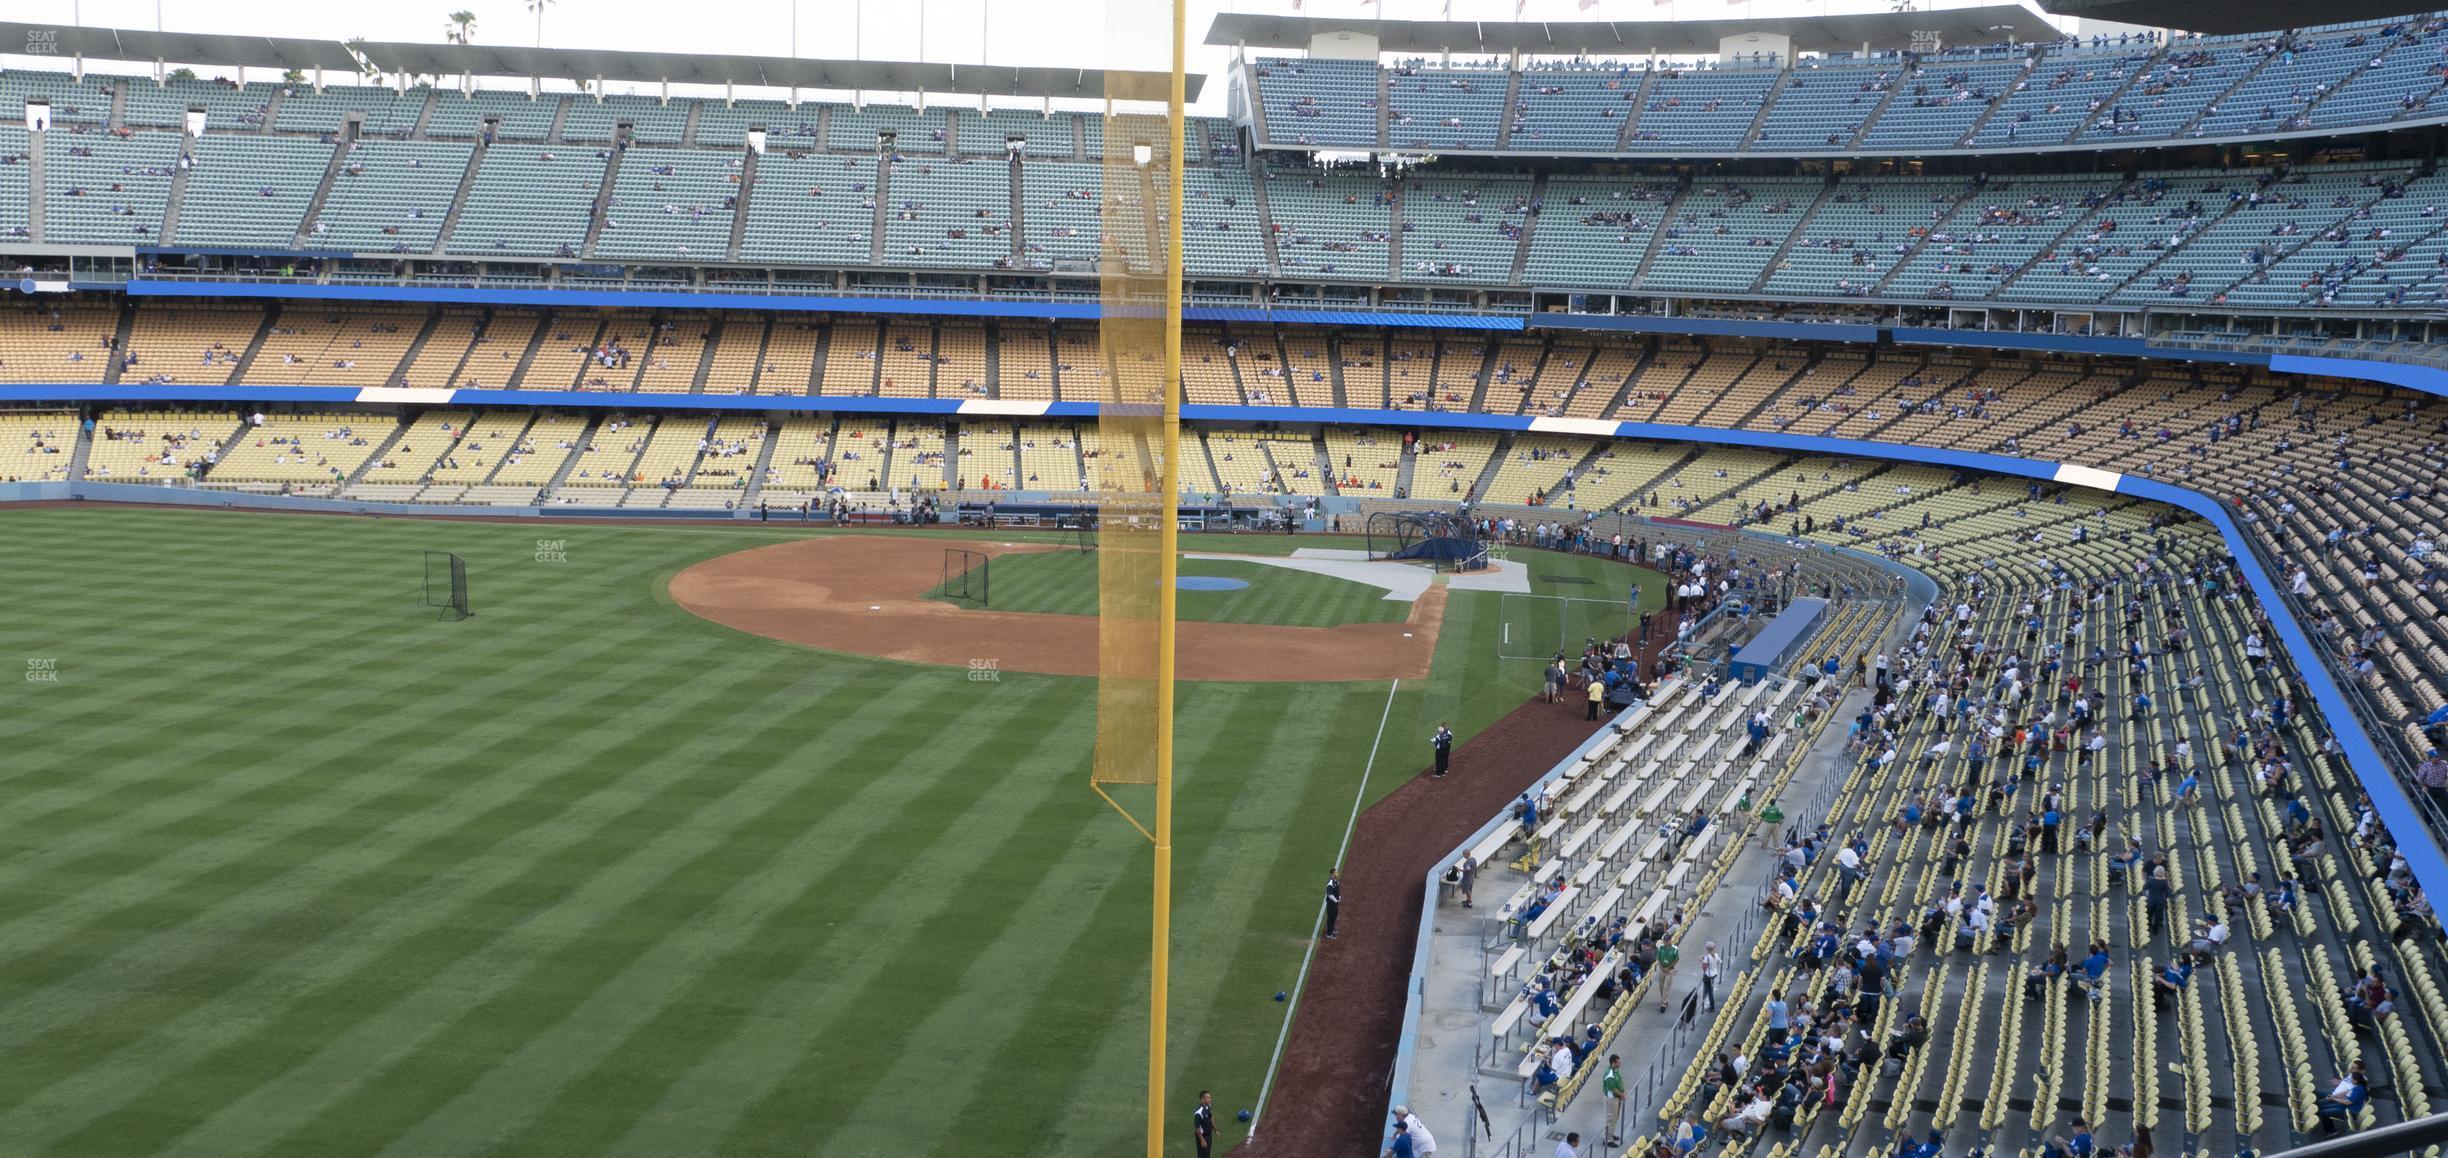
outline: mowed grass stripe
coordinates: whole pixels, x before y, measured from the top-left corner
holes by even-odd
[[[803,717],[772,710],[770,703],[744,703],[730,734],[740,742],[718,753],[685,753],[708,770],[746,757],[762,740],[775,757],[758,775],[740,780],[709,772],[700,783],[705,799],[692,807],[685,793],[670,808],[624,815],[620,828],[634,830],[632,845],[602,869],[570,884],[566,895],[514,923],[490,930],[460,915],[446,922],[459,953],[409,977],[368,976],[387,1001],[352,1000],[351,985],[336,984],[326,994],[331,1009],[358,1008],[354,1020],[321,1032],[313,1018],[284,1017],[229,1045],[178,1078],[179,1085],[230,1086],[219,1110],[179,1142],[173,1153],[220,1153],[263,1146],[270,1137],[310,1132],[332,1103],[372,1083],[405,1089],[399,1070],[415,1066],[433,1040],[464,1043],[470,1023],[540,1019],[554,1000],[580,1001],[588,991],[577,979],[643,946],[660,921],[698,927],[713,919],[705,904],[706,881],[737,880],[758,869],[756,858],[803,813],[788,806],[805,800],[812,779],[789,762],[819,755]],[[813,701],[876,719],[879,729],[895,721],[874,706],[902,698],[909,686],[877,680],[860,695]],[[557,856],[519,874],[507,865],[483,898],[509,897],[558,875],[538,871],[566,861]],[[343,1151],[370,1154],[391,1136],[377,1129]],[[622,835],[611,825],[589,834],[585,844],[599,846]],[[402,939],[419,950],[435,937],[428,933]],[[653,831],[657,811],[678,818]],[[463,1077],[477,1080],[484,1068],[468,1064]],[[383,967],[375,960],[358,967],[370,973]]]
[[[742,1046],[733,1031],[775,1025],[788,1034],[794,1051],[815,1028],[803,1017],[785,1017],[765,1009],[782,983],[829,1000],[867,1000],[878,946],[913,934],[914,894],[930,887],[926,874],[947,857],[963,862],[986,855],[980,834],[1009,824],[1030,778],[1009,773],[981,776],[976,760],[1002,730],[1024,720],[1060,719],[1064,709],[1083,712],[1088,698],[1071,681],[1038,681],[1034,691],[1015,687],[977,707],[972,731],[941,734],[920,727],[899,733],[906,745],[900,756],[879,758],[870,768],[878,783],[861,826],[845,836],[795,884],[795,893],[758,915],[753,946],[703,964],[695,982],[674,1004],[700,1011],[675,1038],[623,1043],[677,1056],[659,1063],[668,1068],[699,1052],[720,1049],[726,1061],[752,1066],[775,1061],[771,1050]],[[439,1105],[398,1105],[398,1080],[386,1091],[363,1089],[321,1119],[332,1124],[366,1115],[404,1128]],[[685,1105],[696,1126],[679,1142],[656,1153],[693,1152],[707,1147],[723,1109],[692,1098]],[[303,1137],[307,1149],[360,1151],[361,1138],[333,1127]],[[606,1113],[637,1114],[651,1109],[643,1102],[605,1106]],[[435,1064],[455,1067],[457,1059],[437,1056]]]
[[[1261,994],[1221,992],[1225,966],[1240,935],[1244,907],[1227,869],[1240,858],[1276,855],[1254,844],[1293,845],[1290,813],[1299,806],[1299,794],[1285,789],[1319,758],[1321,736],[1294,701],[1300,693],[1283,685],[1201,684],[1188,694],[1182,731],[1196,742],[1180,750],[1176,838],[1182,848],[1207,850],[1178,864],[1183,880],[1210,883],[1179,891],[1181,921],[1175,926],[1175,980],[1186,994],[1220,994],[1212,1009],[1274,1008]],[[938,1060],[912,1052],[878,1073],[870,1093],[828,1140],[843,1153],[884,1152],[901,1145],[928,1151],[957,1149],[967,1138],[1018,1136],[1010,1099],[979,1067],[964,1065],[946,1071]],[[912,1032],[918,1040],[958,1040],[974,1054],[999,1053],[1016,1037],[1029,1007],[1051,987],[1071,985],[1073,980],[1048,971],[1023,980],[1000,975],[982,962],[973,965],[932,1016]],[[1046,956],[1048,935],[1060,931],[1064,949],[1084,926],[1086,913],[1074,904],[1088,890],[1079,882],[1042,881],[1011,900],[1016,915],[986,956]],[[1099,1083],[1074,1095],[1107,1101],[1116,1130],[1112,1148],[1127,1150],[1139,1100],[1134,1082]],[[907,1090],[923,1087],[942,1112],[914,1120],[908,1112]],[[1089,824],[1119,825],[1121,819],[1098,816],[1103,804],[1085,799]],[[1247,832],[1255,839],[1219,842],[1211,839],[1221,828]],[[1146,809],[1148,792],[1119,789],[1122,799]],[[1060,1055],[1040,1054],[1026,1064],[1061,1068]],[[1343,697],[1339,691],[1321,697],[1330,712]],[[1182,1041],[1185,1056],[1197,1056],[1196,1042]],[[806,1074],[801,1085],[827,1080],[823,1074]]]
[[[531,972],[534,984],[583,995],[559,1021],[548,1023],[550,993],[507,991],[489,1003],[521,1021],[541,1027],[464,1090],[390,1141],[384,1152],[405,1155],[469,1152],[513,1132],[668,1008],[703,962],[737,951],[753,937],[760,918],[788,904],[792,887],[840,860],[844,834],[830,805],[841,797],[852,776],[794,777],[775,774],[774,795],[733,817],[735,827],[609,921],[628,933],[617,947],[637,949],[629,961],[604,946],[575,945]],[[915,775],[898,769],[928,753],[927,734],[948,677],[935,672],[861,714],[873,734],[849,754],[852,767],[887,767],[886,776]],[[533,1138],[535,1148],[548,1150],[564,1146],[549,1132]],[[1016,717],[1038,709],[1027,701],[1012,706]],[[603,981],[589,989],[582,979],[602,976]],[[1001,727],[1008,721],[991,718],[978,722]]]
[[[426,936],[439,917],[460,921],[482,913],[492,923],[451,929],[484,938],[489,927],[514,927],[533,914],[514,903],[526,899],[536,906],[580,886],[589,873],[544,871],[558,858],[582,858],[625,845],[616,837],[598,835],[609,825],[661,815],[657,807],[684,798],[693,777],[658,778],[654,761],[632,763],[615,752],[598,755],[590,769],[618,760],[627,770],[611,785],[523,799],[533,821],[489,832],[462,822],[438,828],[406,823],[390,827],[391,843],[423,842],[385,860],[380,849],[339,845],[324,855],[329,864],[300,883],[332,881],[303,901],[290,890],[255,888],[188,906],[200,931],[182,930],[189,953],[173,1001],[123,980],[107,987],[123,999],[77,1025],[64,1026],[37,1043],[53,1068],[73,1077],[118,1047],[130,1048],[160,1025],[196,1011],[259,977],[269,978],[250,1013],[222,1010],[197,1014],[204,1026],[173,1037],[190,1048],[210,1048],[269,1017],[295,994],[275,968],[329,940],[370,940],[356,983],[343,988],[351,1004],[368,1000],[398,974],[399,960],[371,950],[376,946],[430,948],[445,939]],[[24,1113],[80,1119],[117,1104],[107,1091],[133,1095],[122,1081],[96,1081],[77,1098],[50,1097]],[[466,856],[435,853],[455,843],[471,854],[514,836],[525,838],[518,849],[532,858],[479,861],[471,873]],[[151,1098],[138,1111],[156,1118],[172,1112],[172,1098]],[[21,1133],[14,1108],[0,1123],[0,1137]],[[470,815],[477,822],[500,818],[510,804]],[[479,889],[483,894],[449,909],[452,896]],[[0,1073],[10,1107],[24,1100]],[[500,864],[515,880],[486,878]],[[145,1061],[144,1050],[134,1050],[122,1063]],[[99,1152],[131,1149],[124,1140]],[[399,872],[400,859],[416,866]]]
[[[453,769],[414,742],[457,708],[455,701],[433,700],[388,720],[394,730],[378,736],[355,735],[365,749],[335,742],[319,761],[302,761],[283,776],[277,765],[265,764],[216,777],[197,790],[127,814],[136,824],[76,828],[55,848],[73,857],[52,867],[55,874],[85,884],[52,892],[39,874],[12,880],[0,873],[13,887],[0,895],[0,944],[22,949],[36,943],[19,938],[15,928],[26,923],[54,930],[53,943],[68,939],[77,929],[62,922],[61,905],[88,910],[115,902],[121,907],[141,905],[260,852],[273,851],[283,861],[302,861],[317,838],[331,848],[347,844],[400,815]],[[641,705],[652,696],[631,671],[618,680],[608,671],[598,683],[574,685],[567,708]],[[46,847],[13,861],[30,868],[42,866],[54,849]],[[157,854],[139,865],[122,848],[152,849]],[[93,870],[117,860],[122,871],[104,878]],[[323,835],[300,842],[299,832],[321,828]],[[7,977],[8,957],[0,957],[0,977]]]

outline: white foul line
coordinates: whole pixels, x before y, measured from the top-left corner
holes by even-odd
[[[1290,1022],[1297,1008],[1324,921],[1324,904],[1321,898],[1318,914],[1313,920],[1313,927],[1279,1035],[1272,1054],[1246,1137],[1253,1138],[1264,1110],[1288,1035]],[[1390,686],[1388,699],[1357,791],[1352,811],[1334,861],[1338,871],[1353,834],[1373,767],[1400,683],[1398,678]]]

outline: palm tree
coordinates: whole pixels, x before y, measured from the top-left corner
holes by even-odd
[[[450,12],[446,18],[450,27],[446,29],[446,39],[454,43],[465,45],[472,42],[473,29],[477,21],[476,13],[466,10]]]
[[[544,10],[555,0],[525,0],[525,6],[536,15],[536,44],[537,48],[542,48],[542,27]]]

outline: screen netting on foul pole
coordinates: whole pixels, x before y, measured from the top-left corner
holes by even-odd
[[[1102,453],[1091,461],[1098,500],[1099,682],[1091,786],[1148,837],[1154,845],[1146,1152],[1152,1158],[1163,1154],[1170,927],[1172,699],[1175,553],[1178,513],[1182,184],[1186,15],[1184,1],[1106,0],[1105,95],[1098,274],[1101,294],[1097,395]],[[1145,825],[1103,789],[1107,785],[1153,785],[1153,815]]]

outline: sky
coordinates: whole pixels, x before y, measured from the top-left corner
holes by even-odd
[[[681,7],[637,0],[551,0],[543,13],[542,40],[551,47],[790,55],[795,4],[797,54],[811,57],[1043,66],[1165,68],[1168,62],[1162,0],[706,0]],[[438,42],[444,37],[449,12],[463,8],[475,13],[478,43],[535,44],[538,24],[523,0],[437,0],[429,5],[399,2],[339,4],[321,0],[9,0],[8,17],[23,22],[172,30],[298,37]],[[1556,21],[1839,14],[1887,11],[1890,0],[1670,0],[1598,0],[1587,10],[1576,0],[1523,0],[1524,19]],[[1294,0],[1189,0],[1189,69],[1211,78],[1196,112],[1222,114],[1229,49],[1200,44],[1218,12],[1292,14]],[[1314,16],[1376,16],[1394,19],[1444,19],[1449,0],[1307,0],[1300,14]],[[1515,0],[1450,0],[1453,20],[1514,20]],[[1107,4],[1136,20],[1122,44],[1107,38]],[[1976,0],[1940,0],[1929,7],[1961,7]],[[16,67],[29,61],[0,54],[0,62]]]

